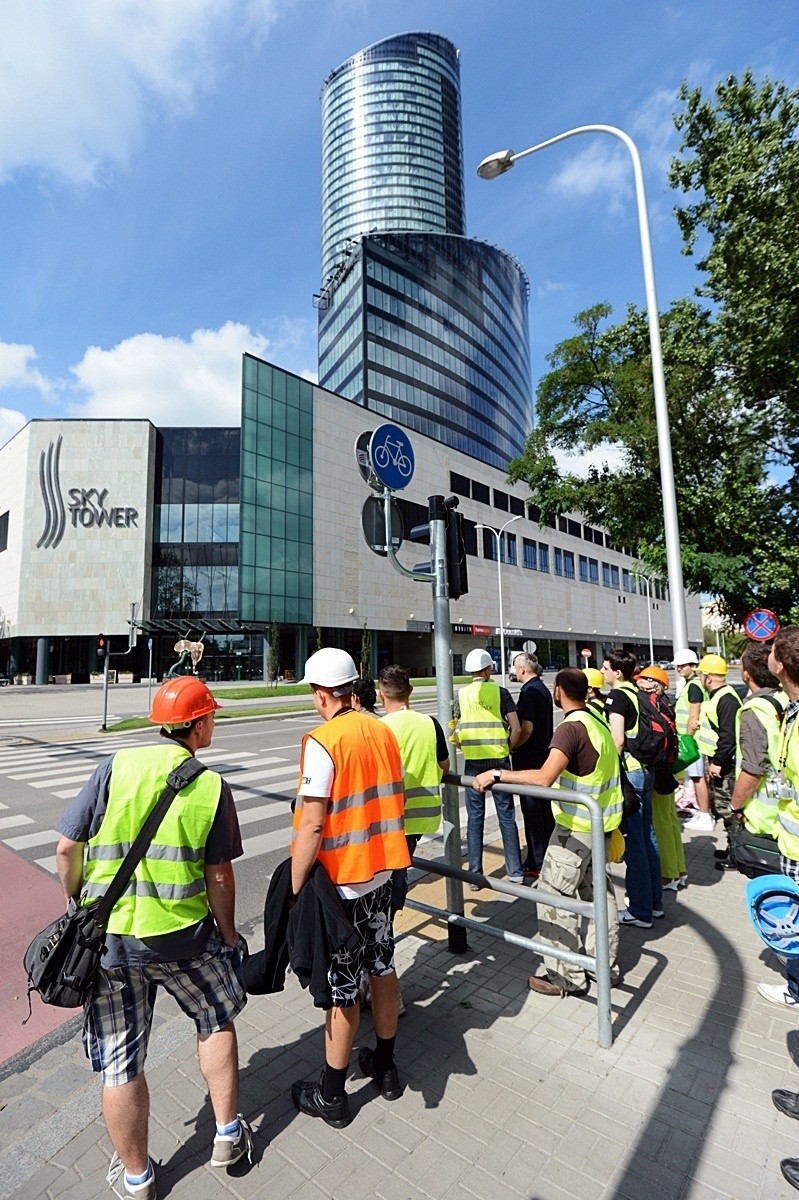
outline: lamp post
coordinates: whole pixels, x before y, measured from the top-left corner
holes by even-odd
[[[506,671],[504,625],[501,568],[501,539],[505,530],[516,521],[522,518],[517,514],[504,524],[497,530],[488,525],[478,523],[474,528],[486,530],[495,536],[497,549],[497,564],[499,615],[501,670],[502,686],[506,687]]]
[[[648,320],[662,494],[667,567],[671,596],[673,651],[688,645],[687,622],[676,503],[676,495],[656,291],[642,167],[637,147],[629,135],[617,127],[601,124],[592,124],[574,128],[517,153],[510,150],[499,151],[482,160],[477,170],[481,178],[492,179],[508,171],[516,161],[576,135],[591,133],[604,133],[618,138],[627,148],[633,165]]]
[[[651,611],[651,581],[649,577],[639,572],[635,572],[634,578],[645,581],[647,586],[647,607],[648,627],[650,664],[654,663],[653,641]]]

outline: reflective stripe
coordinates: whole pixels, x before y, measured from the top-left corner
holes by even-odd
[[[347,831],[335,836],[322,839],[321,850],[327,852],[343,849],[353,845],[366,844],[371,838],[386,834],[404,831],[404,818],[400,817],[391,820],[374,822],[364,829]]]
[[[421,787],[406,788],[406,801],[427,796],[436,798],[440,795],[437,787]]]
[[[186,885],[158,883],[148,880],[138,880],[134,878],[128,885],[123,894],[123,898],[130,897],[142,898],[146,897],[166,901],[186,900],[205,893],[205,879],[198,879]],[[105,885],[87,884],[82,893],[83,900],[90,900],[101,897],[107,889]]]
[[[564,800],[557,800],[558,806],[562,813],[581,819],[588,820],[585,806]],[[623,806],[622,802],[615,802],[603,807],[603,817],[606,821],[608,816],[619,815],[623,812]]]
[[[799,821],[794,820],[789,817],[785,809],[781,809],[779,815],[780,825],[789,835],[799,836]]]
[[[363,805],[374,799],[393,797],[402,787],[402,780],[389,782],[373,786],[361,792],[355,792],[338,798],[330,803],[328,812],[335,813],[354,807]]]
[[[586,730],[586,734],[597,755],[597,762],[593,772],[584,776],[577,776],[567,771],[562,772],[555,785],[560,790],[567,790],[595,799],[602,809],[604,832],[610,832],[620,824],[622,817],[623,797],[620,784],[619,767],[619,756],[609,726],[587,710],[574,710],[565,716],[564,721],[580,722]],[[591,828],[591,818],[586,807],[572,800],[560,799],[552,801],[552,809],[557,825],[578,832],[589,832]]]
[[[435,819],[437,828],[441,815],[442,809],[440,799],[434,806],[426,807],[413,806],[411,810],[406,810],[405,818],[406,828],[412,820]]]
[[[581,792],[593,796],[598,796],[606,791],[619,786],[620,778],[618,775],[608,780],[594,784],[586,783],[581,779],[570,776],[562,780],[560,787]]]
[[[151,843],[146,854],[147,859],[180,862],[199,862],[204,861],[204,848],[200,849],[185,847],[181,847]],[[89,845],[86,857],[88,861],[123,860],[133,843],[125,842],[112,845]]]

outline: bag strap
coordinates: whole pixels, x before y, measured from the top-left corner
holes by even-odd
[[[177,794],[208,768],[192,755],[182,762],[169,774],[166,788],[147,818],[105,893],[92,909],[94,918],[105,928],[114,906],[122,896],[140,861],[144,856],[168,809]]]
[[[778,719],[778,723],[782,723],[785,711],[780,703],[774,694],[763,694],[762,692],[755,694],[757,698],[767,701],[776,711]]]

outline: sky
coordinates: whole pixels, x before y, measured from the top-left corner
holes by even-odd
[[[717,80],[748,68],[794,87],[799,85],[799,11],[794,0],[684,0],[676,3],[563,0],[317,0],[57,0],[0,0],[0,445],[35,417],[146,417],[158,425],[239,424],[241,354],[248,350],[314,380],[316,376],[316,313],[311,300],[320,285],[320,88],[328,73],[356,51],[386,36],[417,29],[444,34],[460,49],[467,231],[516,255],[530,276],[530,323],[534,379],[547,371],[546,355],[571,332],[573,315],[599,301],[609,301],[620,320],[628,303],[644,305],[644,291],[631,165],[620,142],[604,135],[584,135],[532,156],[492,183],[476,177],[477,162],[495,149],[522,149],[578,125],[618,125],[635,139],[642,156],[660,309],[702,282],[693,259],[683,256],[665,173],[680,141],[671,120],[682,80],[710,95]]]

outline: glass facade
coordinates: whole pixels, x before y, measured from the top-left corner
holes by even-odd
[[[152,613],[153,619],[227,618],[236,620],[238,595],[239,485],[240,431],[235,428],[178,428],[158,430],[154,528]]]
[[[319,317],[319,385],[362,405],[369,410],[500,469],[521,452],[532,422],[526,274],[513,257],[486,243],[459,237],[414,233],[397,233],[368,236],[359,242]]]
[[[383,40],[354,55],[329,75],[322,88],[322,278],[326,285],[345,259],[349,240],[373,230],[424,230],[461,235],[465,233],[460,106],[459,54],[448,39],[429,33],[410,33]]]
[[[313,624],[313,385],[250,355],[244,355],[241,446],[241,486],[242,514],[240,531],[239,612],[242,622]]]

